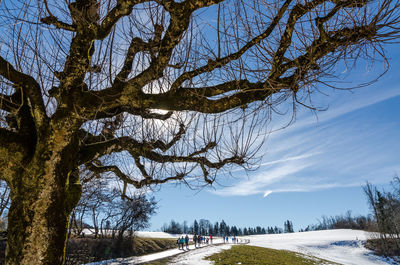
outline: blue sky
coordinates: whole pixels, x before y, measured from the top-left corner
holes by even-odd
[[[222,185],[197,191],[190,190],[185,186],[166,185],[154,194],[159,203],[158,213],[152,218],[151,230],[156,230],[171,219],[180,222],[204,218],[214,222],[223,219],[230,225],[245,226],[283,226],[283,222],[288,219],[292,220],[296,229],[315,223],[323,215],[334,215],[343,214],[349,210],[354,214],[369,214],[369,209],[361,187],[368,181],[379,186],[387,186],[395,174],[400,172],[400,125],[399,121],[400,103],[400,61],[395,44],[387,49],[392,68],[377,82],[370,86],[349,91],[329,90],[327,96],[319,95],[313,99],[320,107],[329,107],[326,111],[315,113],[305,109],[298,109],[296,122],[287,128],[275,131],[270,134],[261,152],[262,160],[257,171],[247,172],[240,170],[232,172],[234,178],[220,175]],[[372,78],[375,72],[357,68],[347,79],[355,84]],[[278,116],[272,123],[278,129],[289,117]]]

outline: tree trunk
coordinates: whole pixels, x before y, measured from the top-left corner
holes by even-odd
[[[71,156],[64,157],[60,154],[55,156],[53,152],[48,159],[35,159],[29,163],[29,166],[22,169],[23,173],[13,179],[12,184],[12,203],[9,212],[8,219],[9,223],[8,234],[8,242],[6,252],[6,265],[56,265],[64,263],[65,249],[67,237],[69,218],[72,210],[79,200],[81,193],[81,187],[78,173],[70,170],[71,160]]]

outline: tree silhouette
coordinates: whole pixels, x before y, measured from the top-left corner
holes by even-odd
[[[214,183],[218,172],[233,165],[251,166],[262,141],[266,123],[282,102],[292,102],[293,106],[310,104],[310,96],[320,84],[327,84],[334,79],[335,67],[340,63],[354,63],[361,58],[369,62],[384,56],[381,45],[398,37],[399,3],[395,0],[370,1],[366,0],[288,0],[284,1],[190,0],[177,1],[167,0],[108,0],[44,1],[2,0],[1,4],[0,27],[2,38],[0,44],[0,176],[10,187],[12,203],[8,214],[9,228],[6,264],[63,264],[69,216],[81,196],[80,172],[97,177],[113,175],[122,183],[123,198],[129,186],[139,189],[173,181],[195,186]]]

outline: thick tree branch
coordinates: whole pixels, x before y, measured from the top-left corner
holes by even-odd
[[[45,120],[47,116],[43,100],[42,98],[41,89],[39,85],[34,78],[28,75],[16,70],[10,63],[0,56],[0,75],[2,76],[16,85],[22,88],[23,93],[27,93],[26,94],[30,101],[28,104],[30,105],[34,114],[35,119],[39,124]]]
[[[110,139],[103,135],[97,135],[99,136],[92,135],[82,130],[80,133],[80,137],[85,144],[81,149],[79,157],[80,157],[80,164],[85,164],[97,159],[104,155],[115,152],[120,152],[126,150],[130,150],[131,152],[136,154],[142,151],[151,152],[152,150],[159,149],[164,152],[168,151],[171,147],[179,141],[184,133],[185,133],[185,129],[183,125],[181,125],[179,130],[168,143],[160,140],[148,142],[139,142],[134,139],[130,137],[125,137],[113,138],[111,135]]]
[[[166,143],[164,141],[158,140],[154,142],[150,142],[149,145],[154,147],[152,148],[154,149],[159,149],[164,152],[165,152],[178,142],[185,133],[185,128],[183,124],[181,124],[179,130],[170,142]]]
[[[164,69],[168,66],[173,50],[179,43],[183,34],[189,28],[190,20],[193,10],[191,5],[187,6],[180,2],[171,12],[170,23],[164,34],[164,37],[158,41],[153,40],[152,47],[159,47],[157,54],[152,60],[149,67],[133,78],[124,82],[122,82],[129,73],[133,57],[135,52],[142,49],[148,49],[150,44],[146,44],[138,39],[133,41],[126,57],[124,66],[118,77],[117,82],[114,83],[113,87],[100,91],[92,91],[84,95],[85,99],[80,100],[86,104],[85,115],[92,116],[96,113],[101,112],[111,112],[108,110],[119,108],[122,106],[129,106],[133,108],[148,109],[142,104],[135,106],[130,105],[132,98],[138,98],[136,102],[140,102],[143,95],[141,89],[151,81],[159,79],[163,74]],[[161,36],[162,31],[157,26],[155,40],[157,35]],[[135,44],[142,44],[137,48],[131,47]]]
[[[96,38],[99,39],[103,39],[107,37],[116,23],[120,20],[119,19],[130,14],[131,13],[134,6],[140,3],[146,2],[148,0],[118,0],[116,6],[108,13],[99,26],[97,30],[97,34]]]
[[[186,72],[179,77],[173,84],[171,88],[173,94],[175,90],[181,88],[184,81],[191,79],[196,76],[209,72],[213,71],[214,69],[222,67],[234,60],[236,60],[252,47],[258,44],[267,38],[271,34],[282,18],[288,8],[290,4],[293,0],[286,0],[282,6],[277,14],[271,22],[267,29],[244,45],[240,50],[227,56],[222,58],[218,58],[214,60],[209,60],[208,64],[201,67],[192,71]]]
[[[17,95],[19,93],[14,93],[13,95],[9,96],[0,94],[0,109],[5,111],[10,112],[17,110],[20,106],[22,102],[21,99],[21,97]]]
[[[53,16],[49,16],[41,19],[41,22],[47,25],[52,25],[56,27],[58,29],[63,29],[68,31],[75,32],[76,30],[76,25],[71,25],[62,21],[60,21],[57,17]]]
[[[292,43],[292,36],[297,20],[320,4],[326,1],[324,0],[313,0],[315,1],[307,2],[305,5],[298,3],[292,10],[289,15],[288,21],[287,21],[285,30],[280,40],[280,44],[274,56],[271,70],[270,75],[272,79],[276,78],[280,75],[275,73],[279,67],[283,63],[284,55]]]
[[[149,176],[148,177],[141,180],[135,180],[121,171],[118,166],[99,166],[92,164],[87,164],[86,167],[90,170],[97,174],[99,174],[111,172],[116,175],[119,179],[125,183],[132,185],[136,188],[138,189],[152,185],[156,185],[165,183],[170,181],[177,180],[181,180],[186,176],[183,174],[178,174],[175,176],[169,177],[162,179],[155,179]]]
[[[252,83],[246,80],[235,81],[231,81],[221,84],[215,86],[199,88],[182,88],[173,93],[175,91],[169,91],[163,94],[151,95],[147,95],[147,98],[151,108],[155,108],[179,110],[190,110],[208,113],[219,113],[236,107],[243,106],[256,101],[262,101],[273,94],[282,92],[289,90],[296,92],[308,72],[314,71],[318,61],[325,56],[336,51],[341,47],[347,47],[356,44],[362,40],[371,40],[377,34],[375,25],[371,24],[367,26],[356,26],[353,28],[345,28],[332,32],[327,33],[328,37],[321,37],[314,41],[306,50],[305,54],[293,60],[280,65],[277,69],[276,73],[282,75],[291,68],[296,67],[295,74],[288,77],[280,78],[278,77],[270,78],[264,82]],[[217,99],[206,98],[217,95],[223,95]],[[233,95],[223,96],[226,92],[235,92]],[[180,98],[179,102],[174,101],[173,98]]]

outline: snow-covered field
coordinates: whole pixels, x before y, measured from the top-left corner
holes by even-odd
[[[363,242],[368,238],[369,234],[366,232],[358,230],[340,229],[336,230],[332,230],[316,231],[297,233],[284,234],[260,235],[244,237],[250,239],[250,245],[276,249],[288,250],[302,253],[308,255],[314,256],[345,265],[369,265],[392,264],[397,264],[392,261],[389,261],[377,256],[373,255],[371,251],[367,249],[363,246]]]
[[[338,229],[340,230],[330,230],[285,234],[259,235],[242,237],[241,239],[250,239],[249,245],[278,249],[289,250],[317,257],[345,265],[376,265],[391,264],[395,265],[400,264],[390,260],[386,260],[383,258],[373,255],[371,251],[364,248],[363,243],[369,236],[367,232],[356,230]],[[136,257],[92,264],[135,264],[173,256],[170,264],[191,265],[200,265],[213,264],[209,261],[203,260],[206,257],[225,249],[229,249],[233,244],[222,244],[218,245],[210,245],[195,249],[192,245],[190,251],[185,251],[174,249],[140,257]],[[178,236],[160,232],[139,232],[138,236],[148,237],[169,238],[175,238]],[[222,243],[222,239],[215,239],[213,243]]]

